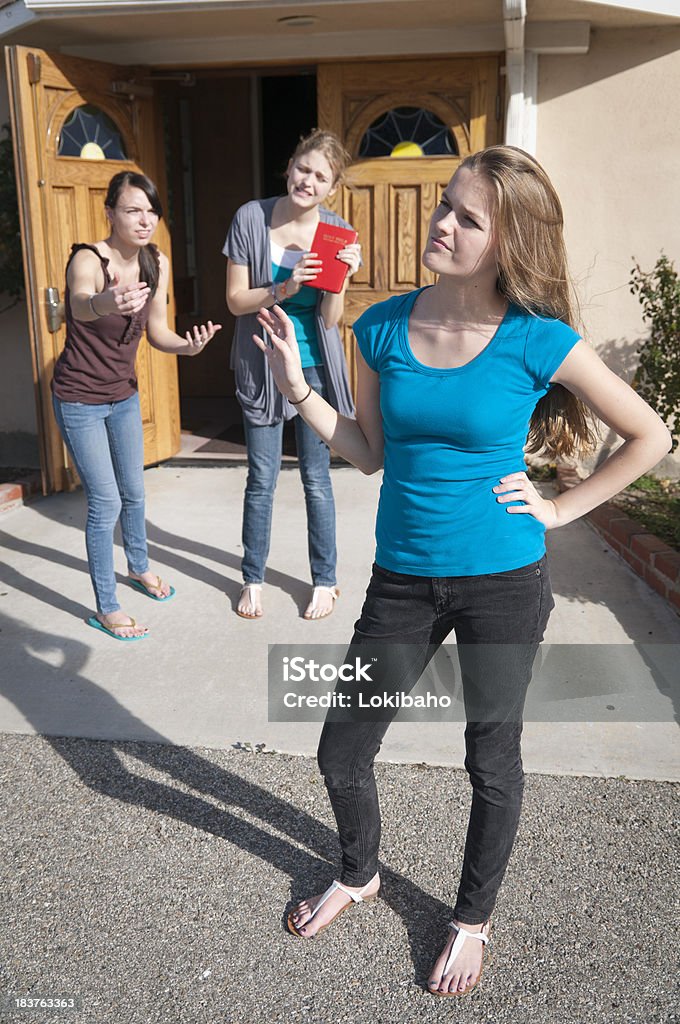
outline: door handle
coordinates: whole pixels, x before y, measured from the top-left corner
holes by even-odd
[[[48,327],[50,333],[57,333],[65,319],[64,303],[59,298],[59,291],[57,288],[49,287],[45,289],[45,298]]]

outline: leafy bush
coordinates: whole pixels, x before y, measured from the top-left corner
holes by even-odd
[[[680,439],[680,280],[672,262],[662,253],[652,271],[645,273],[636,262],[631,273],[631,292],[638,295],[643,311],[643,319],[650,325],[650,335],[638,350],[639,364],[633,384],[640,395],[657,411],[672,433],[674,450]]]

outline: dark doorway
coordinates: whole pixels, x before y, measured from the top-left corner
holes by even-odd
[[[184,455],[204,458],[242,456],[244,443],[240,411],[228,362],[234,323],[225,303],[226,260],[221,252],[231,219],[239,206],[251,199],[284,193],[286,165],[301,135],[310,131],[317,123],[315,71],[300,68],[290,73],[225,69],[190,73],[181,80],[159,81],[163,93],[169,201],[168,217],[171,229],[178,333],[208,319],[224,324],[221,332],[199,358],[178,360]],[[286,434],[285,449],[291,452],[291,438]]]
[[[268,76],[261,79],[262,175],[263,196],[280,195],[284,190],[285,172],[288,160],[296,147],[301,135],[306,134],[317,125],[316,75],[311,73],[297,76]]]

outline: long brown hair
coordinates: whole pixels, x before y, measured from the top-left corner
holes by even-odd
[[[578,305],[569,272],[563,234],[563,215],[560,200],[546,172],[532,156],[513,146],[498,145],[490,147],[466,158],[461,165],[482,175],[493,188],[495,196],[494,224],[497,243],[498,289],[509,301],[534,316],[558,319],[577,329]],[[542,452],[557,457],[588,451],[594,446],[596,435],[589,410],[578,398],[561,385],[554,385],[537,405],[531,419],[526,450],[530,453]]]
[[[104,205],[110,209],[114,209],[123,189],[128,186],[140,189],[146,195],[152,210],[160,219],[163,215],[161,201],[156,187],[152,180],[143,174],[130,171],[122,171],[113,176],[109,183]],[[149,243],[140,249],[139,253],[140,281],[146,282],[149,286],[153,297],[157,289],[160,275],[160,262],[158,248],[154,243]]]

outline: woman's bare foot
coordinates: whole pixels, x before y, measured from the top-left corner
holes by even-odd
[[[472,990],[479,980],[482,967],[484,944],[481,940],[465,937],[459,952],[447,967],[447,961],[459,933],[452,927],[450,937],[435,964],[428,980],[428,989],[436,994],[443,995],[463,995]],[[490,921],[475,925],[467,924],[454,919],[454,925],[467,932],[481,933],[489,937]]]
[[[164,581],[157,575],[149,570],[139,575],[128,571],[129,578],[139,582],[143,585],[150,595],[160,600],[168,597],[172,589],[169,584]]]
[[[101,624],[108,630],[116,635],[124,638],[137,637],[147,634],[149,630],[147,626],[143,626],[138,624],[128,615],[119,610],[105,615],[98,613],[96,617]]]
[[[248,619],[253,619],[262,617],[263,613],[261,602],[262,584],[244,584],[241,590],[239,600],[236,611],[239,616]]]
[[[323,903],[316,914],[315,909],[325,894],[321,894],[306,900],[301,901],[291,913],[289,919],[293,924],[300,935],[306,938],[311,938],[327,925],[354,901],[341,889],[336,889]],[[345,886],[343,887],[359,895],[365,900],[370,899],[376,895],[380,888],[380,878],[378,872],[368,884],[359,887]]]

